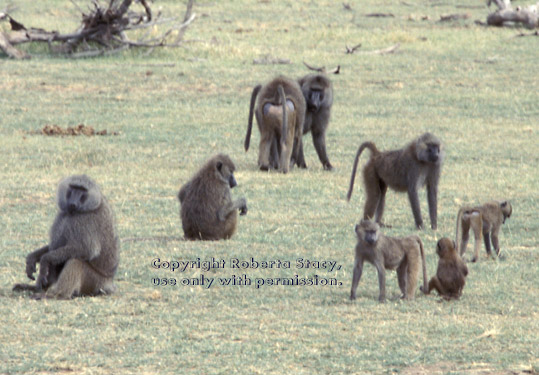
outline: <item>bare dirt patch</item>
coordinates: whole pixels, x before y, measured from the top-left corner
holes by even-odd
[[[105,129],[103,130],[97,131],[91,126],[87,126],[83,124],[78,125],[73,127],[69,127],[63,128],[57,125],[45,125],[41,130],[30,132],[33,134],[40,134],[50,136],[77,136],[81,135],[90,136],[94,136],[119,135],[119,132],[109,132]]]

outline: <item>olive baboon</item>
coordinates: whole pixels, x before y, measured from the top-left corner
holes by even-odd
[[[369,220],[362,220],[355,228],[358,240],[355,250],[355,257],[350,300],[356,299],[356,290],[362,274],[363,263],[366,261],[374,265],[377,269],[379,282],[379,302],[385,302],[385,269],[391,270],[396,269],[398,277],[398,283],[405,299],[413,299],[419,274],[419,262],[422,261],[423,281],[423,285],[426,290],[427,284],[427,276],[425,258],[423,245],[421,239],[415,235],[399,238],[387,237],[380,232],[380,228],[378,224]]]
[[[182,186],[178,194],[181,205],[181,217],[183,230],[186,238],[194,240],[211,240],[228,239],[235,233],[237,220],[237,210],[240,210],[240,215],[245,215],[247,211],[246,199],[242,197],[232,202],[230,191],[237,183],[233,174],[235,167],[231,159],[226,154],[218,154],[209,159],[206,163],[189,182]]]
[[[470,227],[473,229],[475,241],[472,262],[476,262],[479,256],[479,252],[481,237],[483,234],[487,255],[491,257],[491,248],[490,244],[491,240],[497,256],[500,252],[498,236],[501,225],[505,223],[506,218],[510,218],[512,211],[512,205],[507,201],[493,201],[485,203],[481,206],[471,207],[461,207],[458,212],[457,218],[456,237],[457,248],[462,257],[466,250],[469,238],[469,231]],[[462,235],[459,234],[460,227],[462,227]]]
[[[102,293],[112,293],[115,289],[113,281],[119,262],[119,240],[116,233],[113,212],[106,199],[95,182],[85,175],[73,175],[60,182],[57,194],[57,201],[60,210],[50,230],[50,239],[49,244],[29,254],[26,259],[26,273],[30,279],[35,280],[33,275],[36,270],[36,263],[40,264],[38,277],[35,285],[23,284],[15,284],[14,291],[29,290],[36,293],[43,291],[47,293],[40,296],[68,299],[78,295],[96,295]]]
[[[259,148],[259,158],[258,163],[261,170],[267,170],[271,167],[277,168],[285,174],[289,170],[291,159],[297,160],[297,154],[300,147],[306,106],[304,97],[297,82],[283,76],[279,76],[264,86],[258,85],[254,88],[251,98],[247,132],[244,144],[246,152],[249,148],[252,126],[253,113],[255,113],[261,136]],[[258,95],[258,101],[255,109],[255,103]]]
[[[402,149],[380,152],[372,142],[364,142],[359,148],[355,157],[347,199],[351,198],[359,158],[363,150],[367,148],[371,150],[371,156],[363,169],[363,176],[366,192],[366,200],[364,208],[364,219],[371,219],[375,217],[375,221],[381,225],[385,202],[385,196],[388,186],[398,192],[407,192],[417,228],[422,229],[423,225],[417,189],[426,184],[430,218],[432,230],[437,228],[437,196],[438,186],[444,154],[441,142],[432,133],[425,133],[410,143]]]
[[[331,82],[328,77],[323,74],[310,74],[299,79],[299,84],[306,102],[307,107],[303,129],[303,134],[311,132],[315,149],[325,170],[332,170],[333,168],[327,155],[326,149],[325,134],[328,126],[333,100],[333,87]],[[295,161],[298,166],[302,168],[306,168],[302,144],[299,144],[298,157]]]
[[[436,275],[431,278],[426,289],[419,287],[425,294],[429,294],[433,289],[437,290],[438,294],[447,300],[460,298],[465,283],[465,279],[468,273],[468,268],[457,252],[455,242],[445,237],[438,241],[436,252],[439,257]]]

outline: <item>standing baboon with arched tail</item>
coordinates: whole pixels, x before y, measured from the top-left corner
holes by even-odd
[[[418,195],[418,189],[426,184],[430,220],[432,229],[437,229],[437,202],[438,186],[444,155],[442,144],[438,138],[430,133],[425,133],[403,148],[389,151],[379,151],[373,142],[365,142],[361,144],[355,157],[347,199],[350,200],[353,189],[357,167],[360,155],[366,148],[372,152],[370,158],[363,169],[363,177],[366,194],[366,200],[364,208],[364,219],[373,219],[382,226],[382,220],[385,204],[385,197],[388,187],[398,192],[407,192],[415,222],[417,228],[422,229],[423,225]]]
[[[297,160],[298,151],[301,146],[306,107],[305,100],[298,82],[283,76],[278,76],[265,85],[257,85],[253,90],[251,97],[247,132],[244,143],[245,151],[249,149],[252,126],[253,113],[255,115],[260,132],[259,158],[258,162],[260,170],[267,170],[271,168],[277,168],[284,173],[288,172],[292,160]]]

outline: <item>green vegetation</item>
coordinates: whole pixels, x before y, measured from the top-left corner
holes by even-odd
[[[334,1],[235,1],[201,1],[193,7],[197,17],[185,33],[188,41],[179,49],[133,50],[119,55],[77,61],[49,54],[45,45],[21,46],[35,57],[25,62],[0,57],[0,201],[2,224],[0,239],[0,374],[208,374],[493,373],[539,372],[539,257],[538,246],[539,82],[537,74],[537,41],[535,37],[513,38],[521,29],[481,27],[472,21],[486,18],[488,8],[457,8],[466,1],[351,1],[352,12]],[[461,301],[447,303],[432,295],[409,302],[399,301],[395,272],[387,276],[388,303],[377,303],[378,286],[374,267],[366,265],[355,302],[348,301],[355,241],[353,227],[363,213],[364,194],[359,181],[349,204],[345,200],[353,158],[361,141],[372,140],[382,149],[398,148],[427,130],[437,135],[446,145],[446,160],[440,184],[438,231],[416,232],[406,194],[388,193],[385,221],[394,227],[383,231],[392,237],[418,233],[425,244],[429,277],[436,269],[435,243],[442,236],[454,237],[456,212],[461,204],[508,198],[515,211],[500,233],[503,260],[487,260],[483,249],[479,263],[469,264],[470,272]],[[182,237],[177,190],[211,154],[227,152],[236,163],[238,185],[232,194],[246,196],[250,212],[239,220],[238,233],[228,241],[202,243],[176,240],[123,241],[116,295],[67,301],[37,301],[10,291],[13,283],[25,281],[24,256],[45,243],[55,212],[55,188],[62,176],[86,172],[98,181],[115,210],[120,237]],[[328,153],[336,171],[323,172],[309,135],[304,139],[308,170],[293,170],[287,175],[259,172],[256,167],[258,131],[254,131],[251,151],[243,151],[251,87],[281,73],[296,78],[308,72],[302,62],[332,68],[341,64],[341,74],[333,76],[335,98],[328,136]],[[18,1],[13,17],[27,26],[71,32],[80,20],[70,0]],[[247,274],[251,278],[334,277],[342,286],[211,286],[153,286],[151,278],[198,278],[201,274],[213,278]],[[152,260],[206,260],[223,259],[292,261],[291,268],[171,272],[151,267]],[[34,133],[46,125],[73,126],[80,124],[121,134],[114,136],[49,137]],[[296,258],[336,261],[342,268],[336,271],[294,269]],[[151,4],[169,14],[183,15],[185,3],[168,0]],[[289,65],[254,65],[252,61],[265,55],[291,60]],[[437,22],[442,13],[470,13],[470,19],[453,22]],[[400,43],[399,52],[385,56],[363,53]],[[421,206],[426,224],[428,219],[425,191],[421,191]],[[371,12],[393,13],[393,18],[364,17]],[[345,46],[363,45],[355,54],[345,54]]]

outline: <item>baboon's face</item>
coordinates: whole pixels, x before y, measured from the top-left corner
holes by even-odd
[[[324,97],[324,92],[322,89],[318,88],[312,88],[311,90],[310,88],[307,98],[307,106],[308,110],[317,113],[320,108],[322,101],[323,103]]]
[[[307,110],[311,112],[316,113],[324,106],[330,106],[332,103],[332,92],[331,83],[326,77],[319,75],[314,76],[309,76],[305,81],[302,86],[302,90],[305,97],[307,106]]]
[[[503,222],[504,224],[506,219],[511,217],[512,212],[512,208],[511,204],[507,201],[503,201],[500,206],[502,210],[503,216]]]
[[[93,211],[99,208],[101,204],[102,196],[99,189],[91,179],[85,175],[73,175],[61,181],[58,187],[57,198],[58,205],[61,211],[71,214]]]
[[[88,191],[85,187],[76,185],[70,184],[67,190],[66,194],[67,212],[72,215],[73,213],[81,210],[88,198]]]
[[[222,181],[226,182],[232,188],[237,186],[237,182],[233,174],[235,167],[231,160],[221,160],[216,163],[216,167],[217,173]]]
[[[440,155],[440,149],[439,144],[429,143],[431,144],[427,144],[427,157],[430,162],[434,163],[438,162]]]
[[[236,186],[237,184],[237,180],[236,182],[235,178],[233,174],[230,174],[229,179],[229,184],[230,188],[232,188]]]
[[[356,225],[355,230],[357,235],[359,239],[365,242],[370,245],[372,245],[376,243],[378,239],[379,228],[378,224],[375,223],[369,220],[363,220],[358,224]]]
[[[441,163],[443,158],[443,153],[440,141],[433,135],[429,133],[426,133],[417,139],[416,146],[417,160],[428,163],[437,164]]]

